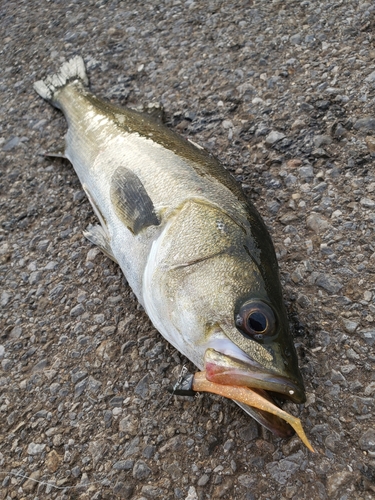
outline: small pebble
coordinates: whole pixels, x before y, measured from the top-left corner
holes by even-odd
[[[272,145],[281,140],[284,138],[285,138],[285,134],[282,133],[277,131],[273,131],[269,133],[266,138],[265,141],[267,145]]]
[[[152,471],[144,461],[140,460],[138,460],[135,464],[133,468],[133,473],[132,473],[134,478],[142,481],[148,478],[152,473]]]
[[[343,325],[346,332],[351,333],[351,334],[355,332],[359,325],[359,321],[355,321],[344,318],[342,318]]]
[[[70,316],[75,317],[77,317],[81,315],[85,312],[85,310],[82,304],[78,304],[70,310]]]
[[[198,500],[199,497],[198,496],[195,488],[193,487],[195,486],[190,486],[188,491],[188,495],[185,498],[185,500]]]
[[[34,443],[33,442],[28,445],[27,452],[30,455],[38,455],[42,453],[46,447],[46,444],[42,444]]]

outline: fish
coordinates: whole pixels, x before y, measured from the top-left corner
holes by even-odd
[[[160,334],[200,370],[195,388],[217,393],[219,385],[223,395],[234,400],[251,416],[278,437],[289,437],[295,432],[284,416],[285,412],[273,411],[274,398],[301,404],[307,399],[284,303],[277,260],[271,237],[258,211],[229,172],[204,148],[180,136],[154,116],[126,107],[117,106],[94,95],[88,89],[88,79],[83,57],[75,56],[61,66],[58,72],[34,83],[34,88],[41,97],[63,112],[68,125],[64,155],[72,164],[99,221],[98,225],[90,225],[83,234],[119,265],[139,302]],[[236,387],[250,396],[236,401],[234,396]]]

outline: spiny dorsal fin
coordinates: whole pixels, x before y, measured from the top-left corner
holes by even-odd
[[[160,222],[154,211],[154,206],[141,181],[135,173],[125,167],[121,166],[116,169],[112,177],[110,193],[111,198],[116,214],[133,233],[137,234],[145,228],[154,225],[159,225]]]
[[[164,108],[161,103],[153,102],[148,104],[148,106],[144,107],[143,111],[153,118],[155,120],[161,123],[164,123]]]

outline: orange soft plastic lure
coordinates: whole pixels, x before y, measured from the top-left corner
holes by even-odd
[[[300,420],[284,411],[268,400],[256,392],[247,387],[223,385],[207,381],[205,371],[195,373],[192,387],[193,391],[202,392],[208,392],[220,395],[225,397],[248,405],[270,413],[284,420],[291,425],[302,441],[311,452],[315,452],[304,431]]]

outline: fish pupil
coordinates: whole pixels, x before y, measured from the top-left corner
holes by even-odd
[[[267,320],[264,314],[260,312],[254,312],[249,315],[248,321],[248,325],[250,329],[256,332],[264,332],[267,326]]]

